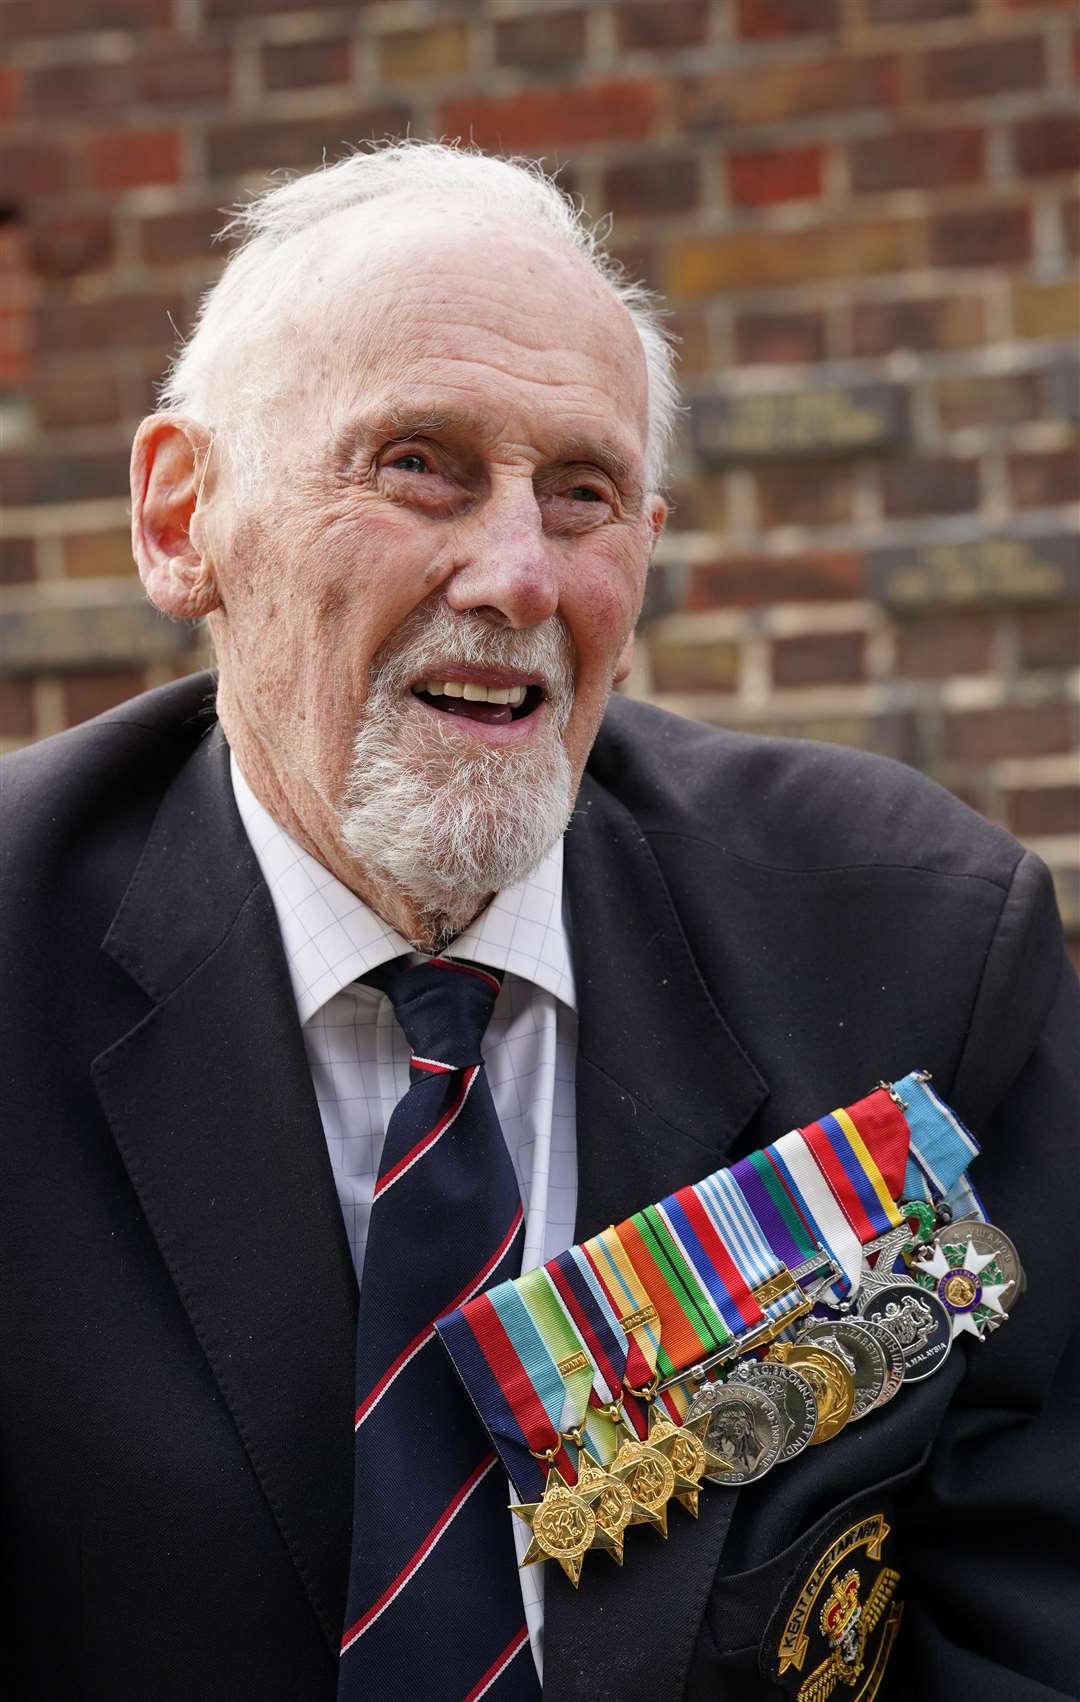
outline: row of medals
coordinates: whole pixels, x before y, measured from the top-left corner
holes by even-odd
[[[957,1334],[968,1333],[981,1341],[1008,1318],[1004,1304],[1022,1293],[1026,1281],[1013,1243],[996,1227],[973,1218],[935,1227],[933,1209],[916,1201],[900,1210],[918,1226],[895,1229],[867,1246],[856,1301],[836,1304],[832,1315],[811,1317],[792,1341],[774,1341],[764,1357],[744,1357],[720,1382],[688,1370],[685,1381],[698,1384],[681,1426],[650,1404],[648,1435],[643,1442],[621,1420],[615,1456],[605,1468],[581,1448],[576,1483],[571,1487],[556,1469],[550,1470],[542,1500],[511,1509],[530,1527],[531,1539],[522,1566],[553,1558],[577,1587],[586,1553],[601,1549],[622,1565],[625,1530],[637,1524],[650,1525],[666,1538],[668,1507],[674,1499],[696,1518],[702,1482],[742,1488],[890,1403],[904,1384],[921,1381],[942,1368]]]

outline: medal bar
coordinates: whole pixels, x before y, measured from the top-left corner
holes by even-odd
[[[696,1518],[703,1485],[742,1487],[861,1421],[943,1365],[958,1333],[986,1340],[1025,1285],[1016,1249],[987,1219],[966,1175],[978,1144],[920,1070],[783,1136],[769,1146],[641,1211],[543,1265],[474,1298],[435,1325],[520,1497],[511,1509],[531,1530],[523,1566],[554,1559],[577,1587],[586,1555],[594,1548],[623,1564],[626,1531],[644,1523],[665,1539],[673,1500]]]

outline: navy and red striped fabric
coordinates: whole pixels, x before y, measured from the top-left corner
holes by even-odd
[[[337,1702],[414,1702],[419,1695],[440,1702],[538,1702],[540,1690],[528,1638],[512,1536],[505,1477],[476,1414],[435,1334],[433,1322],[488,1286],[519,1273],[523,1235],[521,1199],[483,1068],[480,1045],[501,983],[477,967],[438,958],[412,965],[402,958],[369,978],[387,992],[412,1050],[409,1089],[389,1120],[373,1202],[360,1294],[357,1357],[356,1454],[352,1553]]]

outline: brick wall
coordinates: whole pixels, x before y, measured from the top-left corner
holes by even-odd
[[[200,663],[199,635],[168,625],[144,605],[131,572],[125,499],[127,444],[175,339],[221,260],[208,243],[223,208],[275,167],[309,168],[347,143],[391,132],[471,136],[484,147],[544,154],[595,212],[614,210],[618,251],[672,301],[689,406],[673,478],[674,515],[653,580],[633,689],[674,709],[736,726],[828,738],[889,752],[932,773],[1048,856],[1071,929],[1080,935],[1080,557],[1075,536],[1080,479],[1080,202],[1079,29],[1074,4],[1039,0],[446,0],[49,0],[5,0],[0,105],[0,414],[5,525],[0,561],[0,744],[15,745]]]

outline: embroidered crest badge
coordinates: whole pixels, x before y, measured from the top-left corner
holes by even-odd
[[[762,1652],[769,1675],[800,1702],[872,1702],[880,1687],[900,1623],[903,1605],[896,1596],[901,1575],[883,1562],[883,1550],[890,1528],[883,1515],[875,1512],[840,1533],[823,1550],[770,1625]]]

